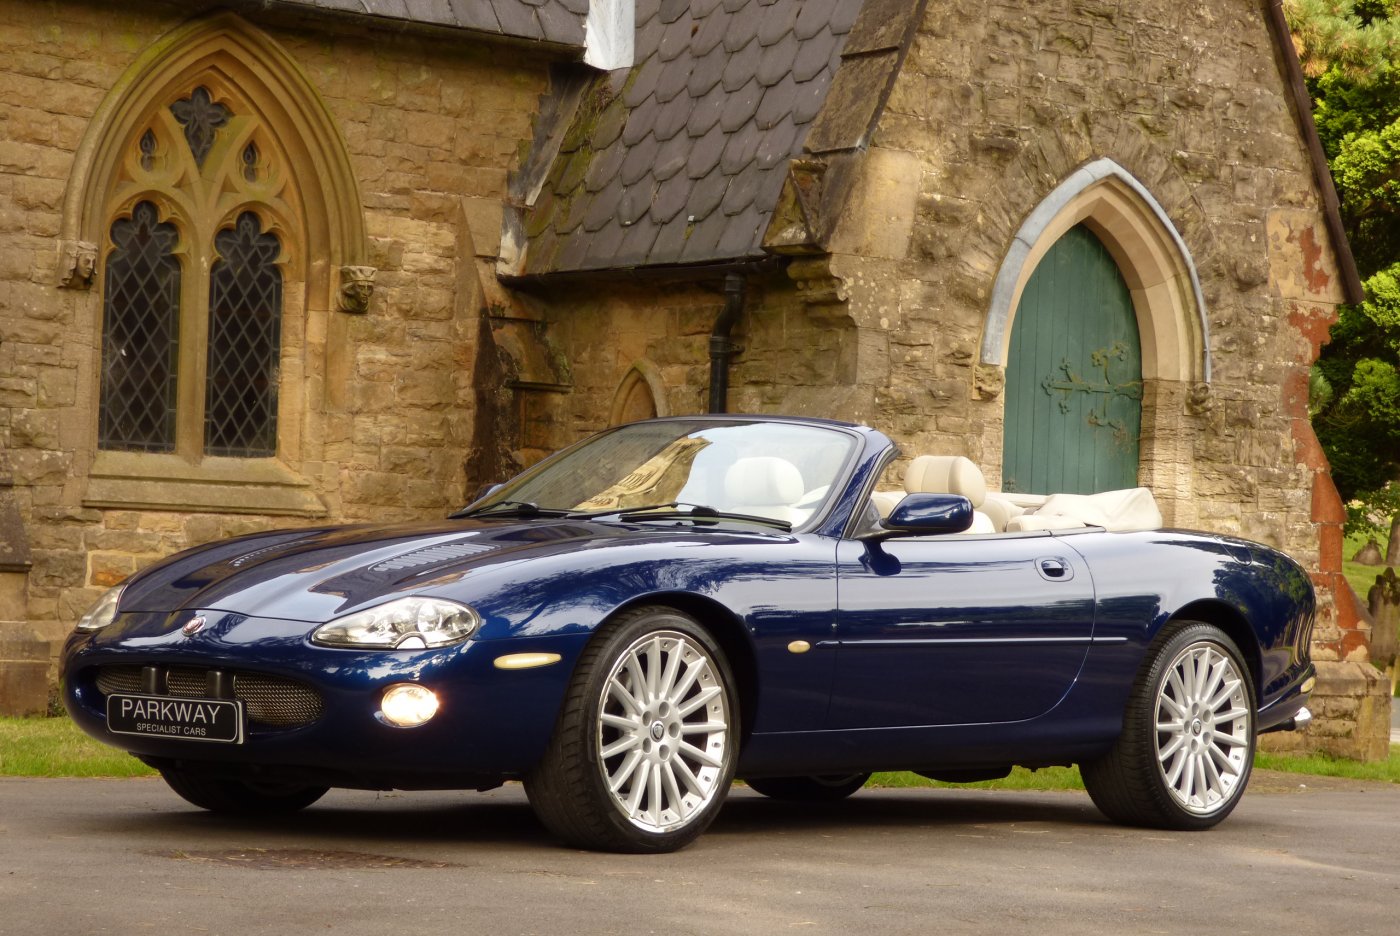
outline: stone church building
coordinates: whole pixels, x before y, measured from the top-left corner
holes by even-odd
[[[900,441],[906,453],[967,454],[1003,490],[1152,488],[1169,524],[1242,535],[1284,548],[1313,572],[1323,609],[1312,647],[1321,677],[1308,745],[1364,758],[1384,755],[1389,701],[1340,566],[1342,509],[1307,417],[1307,374],[1340,304],[1361,294],[1278,0],[378,0],[0,0],[0,711],[44,710],[58,644],[96,594],[155,559],[192,544],[277,525],[435,517],[553,449],[614,422],[711,409],[820,415],[873,424]]]

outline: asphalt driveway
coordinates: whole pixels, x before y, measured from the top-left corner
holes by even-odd
[[[1232,818],[1210,834],[1177,834],[1117,827],[1103,820],[1083,794],[867,790],[841,805],[819,809],[778,804],[738,788],[713,829],[685,852],[657,857],[598,855],[559,848],[535,823],[518,785],[485,794],[332,792],[322,803],[292,819],[247,822],[216,818],[188,807],[156,780],[0,780],[0,933],[18,936],[97,934],[452,934],[1009,933],[1260,933],[1334,932],[1393,935],[1400,927],[1400,787],[1261,774]]]

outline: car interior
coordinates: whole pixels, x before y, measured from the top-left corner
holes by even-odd
[[[914,459],[906,469],[902,490],[875,490],[871,501],[882,519],[907,495],[915,493],[944,493],[966,496],[974,508],[974,523],[964,532],[970,534],[1013,533],[1095,527],[1121,532],[1159,529],[1164,521],[1151,490],[1142,487],[1084,495],[1061,493],[1042,495],[989,491],[980,468],[965,456],[923,455]]]

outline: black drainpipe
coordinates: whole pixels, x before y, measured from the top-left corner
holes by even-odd
[[[710,340],[710,380],[709,413],[727,413],[727,399],[729,379],[729,365],[736,348],[729,336],[742,311],[745,299],[746,281],[742,274],[730,272],[726,277],[724,287],[725,301],[723,309],[715,321]]]

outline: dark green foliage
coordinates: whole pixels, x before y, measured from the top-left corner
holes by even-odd
[[[1286,0],[1285,6],[1314,99],[1316,122],[1338,191],[1343,219],[1368,297],[1363,304],[1344,308],[1316,367],[1311,404],[1315,429],[1332,465],[1333,476],[1345,501],[1360,500],[1361,508],[1350,511],[1352,529],[1386,527],[1400,500],[1389,488],[1400,476],[1400,0]]]

